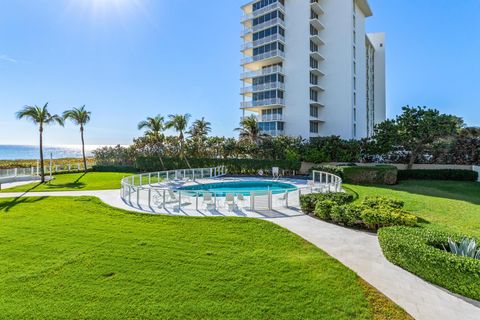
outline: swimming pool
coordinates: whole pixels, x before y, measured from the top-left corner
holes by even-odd
[[[272,190],[272,194],[277,194],[294,191],[298,189],[294,185],[282,182],[272,181],[235,181],[233,182],[227,182],[203,184],[190,186],[181,187],[178,190],[192,191],[192,193],[205,192],[212,193],[217,196],[224,196],[227,194],[232,194],[236,195],[241,194],[245,196],[248,196],[254,192],[256,195],[265,194]]]

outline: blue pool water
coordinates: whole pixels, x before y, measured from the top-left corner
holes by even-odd
[[[178,190],[193,191],[196,193],[200,191],[212,193],[218,196],[224,196],[227,194],[232,194],[236,195],[241,194],[245,196],[249,196],[251,192],[255,192],[256,195],[266,194],[269,190],[274,194],[278,194],[298,190],[295,186],[287,183],[271,181],[237,181],[233,182],[227,182],[206,184],[182,187]]]

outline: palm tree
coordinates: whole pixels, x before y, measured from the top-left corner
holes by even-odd
[[[261,141],[269,137],[269,136],[261,131],[257,118],[253,115],[242,118],[240,124],[240,128],[236,128],[235,131],[240,131],[240,140],[248,140],[252,143],[257,144]]]
[[[152,140],[156,143],[163,149],[163,145],[164,137],[163,132],[166,128],[165,124],[164,117],[160,115],[153,117],[149,117],[145,120],[140,122],[138,125],[138,130],[145,130],[145,136]],[[165,170],[165,167],[163,159],[161,155],[161,150],[158,155],[160,161],[163,169]]]
[[[189,119],[190,121],[191,115],[189,114],[180,115],[182,114],[177,114],[175,115],[169,115],[169,120],[166,124],[166,128],[170,129],[171,128],[175,129],[176,133],[177,131],[179,135],[180,149],[180,158],[184,158],[189,168],[190,168],[190,165],[184,153],[184,135],[186,128],[187,130]]]
[[[207,121],[206,121],[204,117],[200,118],[202,119],[195,120],[191,127],[190,126],[189,134],[193,139],[197,140],[206,138],[211,131],[211,123]]]
[[[48,110],[48,102],[43,107],[35,106],[26,106],[15,114],[18,119],[26,119],[30,120],[39,127],[39,137],[40,159],[40,168],[41,182],[44,183],[45,181],[44,163],[43,148],[43,136],[44,126],[51,124],[55,122],[62,126],[64,125],[63,118],[56,114],[52,115]]]
[[[202,118],[194,121],[188,132],[194,143],[195,152],[198,156],[205,151],[204,145],[208,135],[211,131],[211,123],[207,121],[202,116]]]
[[[91,112],[86,110],[85,105],[79,108],[73,108],[64,112],[63,115],[63,119],[66,120],[70,119],[74,124],[80,126],[81,139],[82,147],[82,152],[84,167],[84,171],[87,172],[87,164],[85,152],[84,131],[85,125],[90,121],[91,117]]]

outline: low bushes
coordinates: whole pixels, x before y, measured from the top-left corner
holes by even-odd
[[[395,166],[383,165],[377,166],[351,166],[342,168],[344,182],[354,184],[380,184],[393,185],[397,183],[397,178],[398,170]]]
[[[122,166],[104,165],[95,165],[91,168],[93,172],[117,172],[134,173],[138,173],[138,171],[136,168],[129,166]]]
[[[394,226],[415,226],[417,223],[417,217],[403,210],[403,202],[382,197],[368,198],[359,204],[351,204],[354,198],[340,197],[341,201],[336,201],[336,196],[325,197],[326,195],[319,196],[309,195],[309,197],[305,196],[302,207],[306,213],[310,213],[309,211],[315,202],[315,207],[314,212],[317,217],[323,220],[351,227],[358,227],[376,231],[383,227]],[[330,194],[333,195],[341,195],[339,194]]]
[[[401,180],[415,179],[416,180],[441,180],[464,181],[472,181],[474,182],[478,180],[478,173],[474,171],[466,170],[459,170],[450,169],[446,170],[400,170],[398,173],[398,179]]]
[[[386,258],[393,263],[413,273],[430,282],[443,287],[451,291],[473,299],[480,300],[480,261],[471,258],[458,256],[443,250],[442,247],[447,245],[449,237],[459,241],[463,238],[457,235],[449,235],[442,232],[421,228],[393,227],[379,230],[379,241]]]
[[[352,202],[354,199],[353,195],[345,193],[329,193],[325,194],[317,193],[312,193],[314,194],[302,195],[300,198],[300,204],[302,211],[306,214],[313,214],[316,206],[319,201],[331,200],[336,204],[346,204]]]

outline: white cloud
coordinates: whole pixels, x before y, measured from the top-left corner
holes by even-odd
[[[18,61],[4,54],[0,54],[0,60],[3,61],[9,62],[11,63],[15,63]]]

